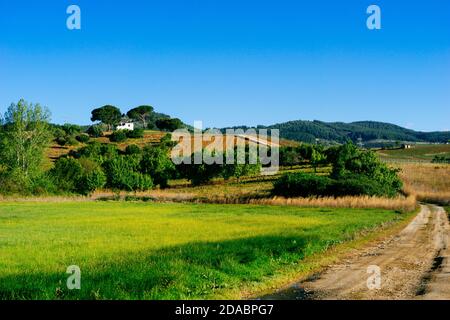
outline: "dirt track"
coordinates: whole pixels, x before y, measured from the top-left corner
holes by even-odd
[[[294,284],[264,298],[275,299],[450,299],[450,253],[449,238],[450,228],[446,212],[443,208],[429,205],[424,205],[419,213],[410,224],[397,235],[384,240],[371,247],[355,252],[336,265],[329,266],[323,273],[311,279]],[[373,289],[369,289],[368,278],[374,279],[373,271],[368,272],[368,266],[375,266],[379,267],[381,278],[380,287],[375,289],[377,282],[370,282]]]

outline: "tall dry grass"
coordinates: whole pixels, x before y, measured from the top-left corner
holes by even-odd
[[[399,163],[395,165],[402,170],[400,175],[404,183],[404,189],[405,193],[416,196],[419,201],[432,202],[444,205],[450,205],[450,165],[442,164],[420,163]]]
[[[87,196],[77,195],[57,195],[51,196],[53,195],[32,196],[10,195],[0,195],[0,202],[52,202],[56,203],[63,202],[86,201],[92,201],[91,197]]]
[[[162,202],[236,204],[274,205],[287,206],[319,207],[342,208],[376,208],[401,211],[406,212],[413,211],[417,206],[415,193],[408,197],[400,196],[396,198],[386,198],[362,196],[332,197],[292,198],[272,197],[270,192],[272,188],[272,181],[258,180],[253,181],[251,180],[241,183],[223,181],[217,184],[211,184],[197,187],[193,187],[188,184],[180,184],[168,189],[160,190],[159,189],[142,192],[130,193],[124,192],[116,194],[110,191],[103,191],[97,192],[93,195],[93,199],[130,200],[140,200]]]
[[[344,208],[376,208],[390,210],[395,210],[403,212],[410,212],[416,209],[417,203],[414,195],[406,197],[386,198],[363,196],[329,197],[291,198],[278,197],[264,198],[241,198],[223,197],[203,198],[191,199],[195,202],[208,203],[235,204],[269,205],[288,206],[313,207]]]
[[[168,190],[161,191],[148,193],[149,192],[136,193],[131,196],[128,194],[118,194],[114,197],[107,193],[96,195],[97,199],[125,200],[124,199],[152,201],[159,202],[201,203],[218,204],[236,204],[259,205],[288,206],[311,207],[344,208],[374,208],[399,211],[404,212],[410,212],[416,209],[417,204],[415,195],[406,197],[386,198],[363,196],[329,197],[293,198],[258,196],[243,194],[231,194],[227,195],[219,194],[215,195],[211,194],[207,196],[190,193],[183,193],[171,192]]]
[[[445,205],[450,204],[450,165],[419,163],[397,163],[393,165],[402,169],[400,174],[404,184],[404,190],[408,197],[382,198],[362,196],[358,197],[289,198],[271,197],[270,192],[272,185],[272,180],[254,178],[242,179],[241,183],[230,181],[220,181],[205,186],[193,187],[186,181],[178,182],[168,189],[162,190],[157,189],[144,192],[131,193],[127,192],[116,193],[109,190],[96,191],[91,197],[72,196],[38,197],[0,197],[0,201],[48,201],[52,202],[71,201],[83,201],[103,199],[117,200],[122,199],[142,199],[159,202],[213,203],[226,204],[246,204],[315,207],[348,208],[377,208],[402,211],[413,211],[416,206],[416,199],[420,201],[439,203]]]
[[[384,198],[365,196],[350,196],[333,198],[335,197],[307,198],[288,198],[276,197],[269,199],[253,199],[248,203],[255,204],[278,205],[287,205],[307,207],[320,207],[343,208],[377,208],[391,210],[396,210],[404,212],[410,212],[416,209],[416,197],[412,195],[407,197],[388,198]]]

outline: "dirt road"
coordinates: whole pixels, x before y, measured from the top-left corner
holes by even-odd
[[[264,297],[271,299],[450,299],[450,252],[449,237],[450,229],[447,214],[443,208],[430,205],[423,205],[421,211],[410,224],[397,235],[381,241],[370,247],[353,253],[343,261],[335,265],[330,266],[321,274],[311,279],[294,284],[275,293]]]

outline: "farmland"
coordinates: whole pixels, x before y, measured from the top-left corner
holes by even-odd
[[[428,145],[415,145],[409,149],[404,149],[382,150],[378,151],[378,153],[382,159],[394,161],[407,161],[426,162],[430,162],[436,156],[441,156],[450,157],[450,144],[432,144]]]
[[[416,199],[431,201],[448,199],[448,164],[427,164],[416,157],[432,155],[431,151],[414,150],[417,163],[410,163],[403,149],[394,153],[385,165],[374,152],[359,148],[351,143],[337,146],[309,145],[282,140],[279,157],[281,167],[279,172],[271,176],[260,175],[262,163],[248,164],[225,163],[184,165],[175,165],[169,157],[172,146],[166,132],[146,130],[100,134],[81,132],[79,127],[67,125],[46,133],[44,125],[41,131],[48,140],[29,145],[31,152],[24,152],[23,157],[11,157],[21,144],[22,126],[17,129],[5,128],[7,137],[16,138],[13,144],[5,143],[2,204],[0,208],[0,299],[195,299],[248,298],[280,287],[296,278],[308,276],[333,262],[335,250],[349,248],[369,237],[379,237],[406,224],[417,208]],[[80,290],[72,290],[66,284],[68,267],[76,265],[81,269],[82,283]],[[27,173],[22,170],[28,162],[18,166],[17,159],[28,160],[35,164]],[[18,112],[28,105],[21,100],[10,112]],[[234,136],[249,144],[255,142],[250,139]],[[38,113],[40,108],[27,106]]]
[[[138,138],[128,139],[127,141],[119,143],[111,142],[108,137],[112,132],[105,132],[105,135],[101,137],[93,138],[90,141],[94,142],[105,143],[116,145],[119,149],[123,151],[129,145],[135,144],[140,147],[143,147],[149,144],[153,145],[158,144],[163,137],[168,133],[166,132],[154,130],[145,130],[143,138]],[[78,145],[68,146],[61,146],[53,141],[46,151],[46,158],[45,165],[47,168],[51,167],[53,162],[59,158],[59,157],[67,155],[71,150],[75,150],[86,144],[82,143]],[[284,139],[280,139],[280,146],[296,146],[300,144],[294,141]]]
[[[292,276],[310,271],[314,266],[306,261],[308,257],[323,252],[333,246],[356,238],[366,233],[405,219],[409,216],[392,211],[376,209],[332,209],[262,206],[195,204],[165,204],[134,202],[11,202],[2,204],[0,211],[0,245],[2,252],[0,259],[0,299],[183,299],[206,298],[240,298],[245,294],[265,289],[287,275]],[[67,277],[66,268],[71,265],[78,265],[82,271],[81,290],[68,291],[65,285]]]

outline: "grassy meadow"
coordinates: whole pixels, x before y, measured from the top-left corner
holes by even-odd
[[[450,145],[446,144],[438,145],[418,145],[414,146],[410,149],[382,150],[378,151],[378,154],[382,160],[388,161],[392,167],[400,168],[400,176],[404,184],[404,193],[414,196],[420,201],[436,203],[444,205],[450,204],[450,164],[442,164],[430,163],[434,156],[450,156]]]
[[[378,150],[378,153],[382,159],[388,160],[407,161],[426,162],[430,162],[436,156],[443,156],[450,157],[450,144],[436,144],[428,145],[424,145],[416,145],[409,149]]]
[[[450,165],[446,164],[416,163],[398,163],[395,165],[401,169],[400,176],[404,183],[404,189],[406,193],[416,196],[419,201],[430,202],[445,205],[450,204]]]
[[[312,266],[304,262],[307,257],[323,252],[334,245],[354,239],[358,236],[405,219],[409,216],[388,210],[376,209],[303,208],[284,206],[154,203],[132,202],[90,202],[3,202],[0,207],[0,299],[183,299],[206,298],[240,298],[243,293],[262,288],[287,273],[307,271]],[[71,264],[81,267],[81,290],[68,290],[66,286],[67,277],[66,270]]]

